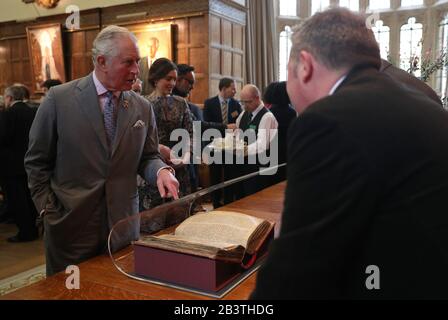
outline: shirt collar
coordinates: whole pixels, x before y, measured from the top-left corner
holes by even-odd
[[[252,119],[254,119],[257,114],[264,108],[264,104],[262,103],[251,113],[252,115]]]
[[[20,102],[24,102],[21,100],[18,100],[14,101],[11,103],[9,107],[11,107]]]
[[[221,105],[226,101],[228,104],[229,102],[230,99],[226,99],[228,100],[224,99],[221,95],[218,95],[219,100]]]
[[[348,75],[344,75],[334,84],[329,93],[329,95],[333,95],[334,93],[340,85],[345,79],[347,76]]]
[[[96,89],[98,97],[99,96],[101,96],[108,92],[110,90],[107,90],[99,80],[96,75],[96,73],[94,70],[93,75],[93,79]],[[114,96],[118,98],[120,96],[121,92],[120,91],[116,91],[112,93],[114,94]]]

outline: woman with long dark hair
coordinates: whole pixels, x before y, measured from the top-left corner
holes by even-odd
[[[165,58],[159,58],[151,65],[148,75],[148,81],[153,90],[151,94],[145,97],[153,106],[158,131],[160,151],[164,160],[174,168],[180,185],[180,191],[179,196],[185,196],[191,192],[191,186],[189,178],[188,167],[192,134],[192,120],[188,105],[185,99],[172,95],[172,91],[175,86],[177,77],[177,67],[173,62]],[[141,209],[148,209],[162,203],[156,187],[148,186],[144,186],[140,191],[140,204]],[[170,141],[170,134],[177,129],[185,129],[189,133],[190,141],[181,141],[185,143],[182,150],[187,151],[181,156],[173,154],[172,149],[179,141]]]

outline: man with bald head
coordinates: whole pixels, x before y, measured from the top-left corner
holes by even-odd
[[[240,133],[245,133],[245,139],[247,143],[247,158],[240,174],[247,174],[257,171],[268,164],[260,164],[260,156],[270,152],[270,146],[276,136],[276,132],[278,125],[274,115],[265,107],[262,100],[260,91],[255,85],[249,84],[244,86],[240,94],[240,102],[243,106],[244,110],[236,120],[236,125]],[[243,183],[244,195],[252,194],[268,186],[269,180],[266,176],[259,176],[248,180]],[[255,157],[257,163],[247,163],[251,157]],[[270,154],[270,158],[276,157],[278,161],[278,154]],[[251,134],[255,137],[254,141],[248,141]],[[279,150],[273,149],[274,153]]]
[[[146,100],[131,90],[138,76],[139,51],[136,37],[126,29],[118,26],[109,26],[98,34],[93,43],[92,51],[94,70],[90,75],[50,89],[38,111],[31,129],[29,147],[25,160],[25,165],[34,202],[39,213],[43,217],[47,276],[63,270],[69,265],[77,264],[98,254],[105,252],[109,230],[120,220],[138,214],[137,173],[151,184],[157,185],[161,196],[178,198],[178,183],[173,174],[173,170],[164,163],[159,153],[157,130],[152,107]],[[139,238],[139,225],[133,225],[126,233],[129,241]]]

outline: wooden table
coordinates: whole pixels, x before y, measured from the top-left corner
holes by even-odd
[[[211,299],[204,296],[131,279],[122,274],[115,269],[108,255],[102,255],[80,264],[80,290],[67,290],[65,283],[68,275],[62,272],[36,283],[3,296],[0,299],[4,300],[15,299],[87,299],[91,300],[98,299],[177,299],[181,300],[198,299]],[[276,222],[275,233],[277,237],[280,227],[280,219],[283,206],[284,190],[287,183],[283,182],[223,207],[222,209],[237,211],[270,220]],[[228,294],[223,299],[247,299],[255,287],[256,273],[254,273]]]

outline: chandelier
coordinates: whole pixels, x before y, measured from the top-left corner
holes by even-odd
[[[59,1],[60,0],[36,0],[37,4],[46,8],[52,8],[56,7]]]
[[[58,3],[61,0],[21,0],[25,3],[32,3],[34,2],[38,4],[38,5],[48,9],[56,7]]]

